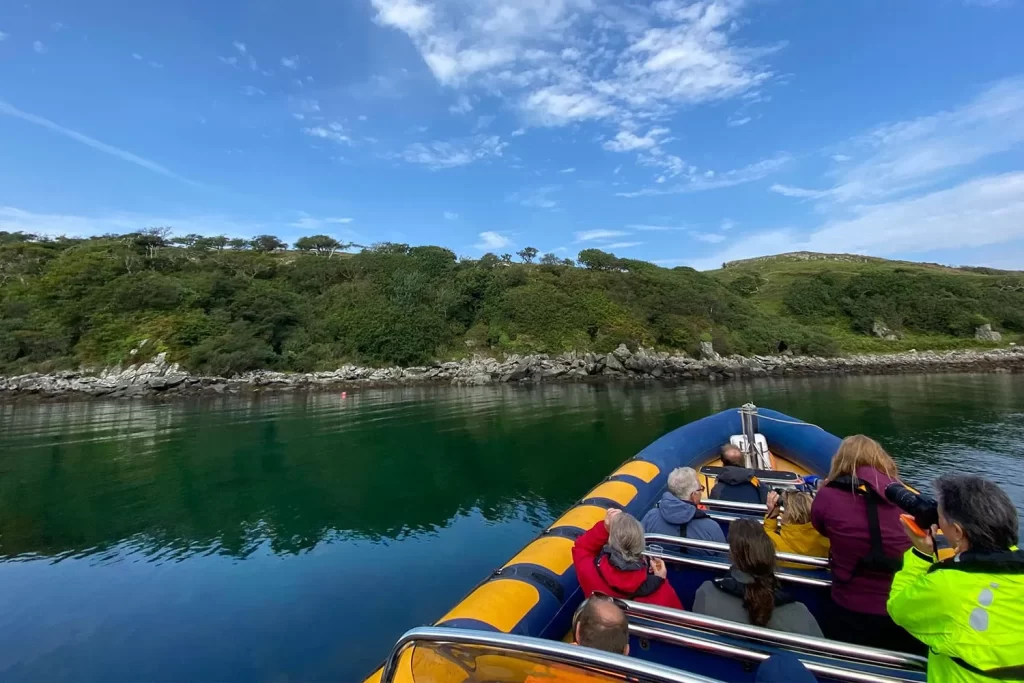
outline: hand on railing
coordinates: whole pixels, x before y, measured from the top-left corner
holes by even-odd
[[[766,503],[767,507],[765,518],[773,518],[778,516],[780,512],[779,504],[780,498],[779,492],[773,491],[769,492]]]

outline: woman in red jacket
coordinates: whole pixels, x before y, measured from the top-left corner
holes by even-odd
[[[609,509],[604,519],[576,540],[572,553],[578,579],[585,596],[589,598],[596,590],[614,597],[679,609],[683,609],[681,602],[666,578],[667,574],[664,562],[659,559],[646,560],[642,554],[645,548],[643,528],[637,519],[617,509]]]
[[[885,488],[899,478],[897,466],[880,444],[867,436],[856,435],[845,438],[833,458],[828,478],[816,494],[811,511],[811,524],[831,545],[832,603],[821,624],[827,637],[867,646],[918,653],[923,651],[923,646],[890,618],[885,607],[893,579],[910,544],[900,522],[901,510],[885,498]]]

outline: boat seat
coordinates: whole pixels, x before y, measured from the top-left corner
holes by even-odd
[[[769,470],[755,469],[753,474],[760,482],[771,485],[780,486],[795,486],[802,481],[799,475],[794,472],[783,470]],[[716,478],[724,472],[725,466],[717,466],[705,465],[700,468],[699,473],[707,477],[712,477]]]
[[[684,548],[691,548],[721,552],[727,555],[730,547],[726,543],[658,534],[645,534],[645,542],[649,545],[671,545]],[[801,568],[829,568],[829,559],[782,552],[777,552],[776,556],[781,561],[801,565]]]

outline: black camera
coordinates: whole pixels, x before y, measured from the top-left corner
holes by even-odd
[[[885,495],[887,499],[907,513],[913,516],[916,524],[921,530],[926,531],[938,522],[938,510],[937,503],[934,499],[923,495],[897,482],[893,482],[885,488]]]

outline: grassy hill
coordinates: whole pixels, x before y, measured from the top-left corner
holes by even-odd
[[[819,330],[836,340],[842,350],[850,352],[881,352],[898,350],[967,348],[981,344],[973,339],[973,327],[988,322],[1003,334],[1003,342],[1018,341],[1022,330],[1024,272],[977,267],[953,267],[937,264],[893,260],[861,255],[800,252],[728,262],[720,269],[706,273],[741,294],[766,314],[793,318]],[[886,341],[869,334],[876,318],[894,330],[902,337],[897,341]],[[826,303],[813,296],[813,289],[820,287]],[[814,303],[812,309],[801,305],[801,296]],[[914,296],[922,297],[924,301],[913,301]],[[928,314],[919,309],[932,308]]]
[[[474,353],[554,353],[570,350],[609,351],[621,343],[695,352],[704,340],[723,353],[774,354],[782,341],[795,353],[825,355],[853,352],[985,346],[974,339],[975,326],[987,323],[1004,333],[1004,344],[1024,333],[1024,273],[954,268],[851,256],[798,254],[737,262],[707,274],[683,267],[670,269],[589,249],[574,262],[523,250],[520,264],[507,255],[465,259],[442,247],[383,243],[345,254],[331,238],[314,236],[298,240],[293,250],[268,234],[249,240],[188,236],[173,239],[165,229],[81,239],[49,239],[17,233],[0,233],[0,374],[135,362],[162,352],[191,370],[222,375],[260,368],[305,371],[334,368],[346,362],[409,365]],[[874,323],[883,323],[902,337],[890,342],[871,335]]]

